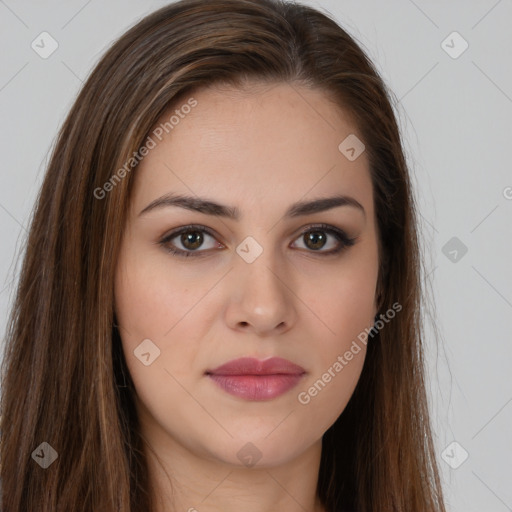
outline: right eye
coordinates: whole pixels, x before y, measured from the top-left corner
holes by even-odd
[[[219,245],[212,244],[208,249],[199,251],[199,248],[204,245],[205,237],[215,238],[212,232],[207,227],[198,225],[180,227],[167,235],[158,243],[171,254],[182,257],[187,257],[191,256],[196,257],[208,250],[216,247],[219,248]],[[176,244],[181,244],[181,248],[176,246]],[[173,242],[176,238],[177,242]]]

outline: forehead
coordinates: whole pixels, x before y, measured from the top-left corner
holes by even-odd
[[[361,136],[350,115],[333,102],[324,92],[284,83],[270,84],[256,83],[241,89],[220,85],[198,90],[189,96],[183,95],[157,122],[152,132],[161,135],[152,137],[156,144],[143,159],[136,170],[134,205],[139,209],[159,195],[170,192],[212,196],[226,204],[236,204],[243,213],[245,204],[253,207],[267,202],[275,204],[281,202],[283,209],[290,202],[309,196],[320,196],[335,192],[357,195],[360,202],[366,202],[365,208],[371,209],[371,183],[367,159],[364,152],[354,161],[349,161],[340,150],[338,145],[349,136]],[[193,104],[193,108],[184,107]]]

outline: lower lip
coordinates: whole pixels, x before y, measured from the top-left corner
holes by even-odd
[[[225,391],[230,394],[247,400],[260,401],[273,399],[285,393],[297,385],[303,376],[303,374],[288,374],[256,375],[227,375],[207,374],[211,379]]]

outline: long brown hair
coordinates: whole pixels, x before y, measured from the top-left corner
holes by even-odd
[[[381,248],[378,289],[381,313],[398,301],[403,310],[369,341],[365,364],[358,385],[345,410],[324,436],[317,493],[328,510],[441,512],[445,510],[433,445],[424,380],[421,309],[421,264],[416,209],[390,93],[362,49],[334,20],[312,8],[274,0],[183,0],[159,9],[136,24],[107,51],[85,83],[58,136],[33,215],[16,296],[8,327],[2,371],[1,446],[2,511],[9,512],[152,511],[150,483],[133,400],[133,386],[123,355],[114,312],[114,274],[136,167],[126,170],[126,162],[137,152],[162,114],[197,88],[219,83],[240,86],[251,81],[282,82],[323,91],[354,118],[363,137],[370,164]],[[36,463],[36,457],[49,457],[51,447],[58,456],[46,470]],[[126,172],[104,194],[105,184],[124,166]]]

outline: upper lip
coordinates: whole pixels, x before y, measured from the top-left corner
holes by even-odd
[[[250,357],[243,357],[238,359],[232,360],[212,370],[207,370],[205,374],[224,375],[268,375],[283,374],[296,375],[305,373],[304,369],[288,360],[278,357],[274,357],[264,360],[260,360]]]

